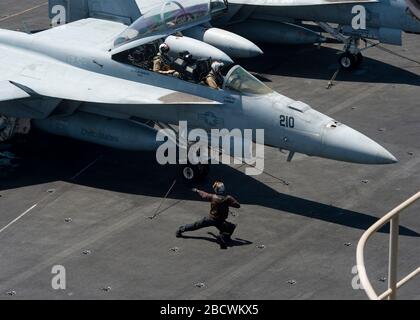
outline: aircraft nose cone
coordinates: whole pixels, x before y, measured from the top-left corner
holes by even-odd
[[[330,158],[347,162],[365,164],[392,164],[399,161],[388,151],[376,142],[357,131],[344,125],[332,125],[331,127],[327,127],[323,135],[323,153]]]
[[[384,148],[380,146],[381,149],[379,150],[378,151],[376,155],[376,163],[379,164],[393,164],[398,163],[398,159],[387,150]]]

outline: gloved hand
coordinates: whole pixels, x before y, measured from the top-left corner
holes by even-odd
[[[197,188],[193,188],[192,191],[193,192],[197,193],[198,191],[198,189]]]

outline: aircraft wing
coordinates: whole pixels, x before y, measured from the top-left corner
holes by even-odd
[[[91,71],[64,63],[52,58],[24,50],[2,45],[0,49],[1,54],[0,61],[0,114],[13,115],[13,108],[16,108],[16,114],[22,115],[22,109],[28,109],[28,103],[34,102],[30,107],[31,112],[24,112],[26,114],[43,117],[52,112],[55,107],[63,100],[111,105],[115,105],[115,109],[118,110],[118,105],[148,106],[165,105],[192,105],[218,105],[218,102],[204,99],[191,95],[163,88],[105,75],[95,72],[94,68],[104,68],[100,64],[94,61],[85,62],[91,65]],[[59,30],[55,30],[55,35],[60,35]],[[55,41],[52,37],[49,41]]]
[[[127,27],[127,26],[120,22],[91,18],[87,18],[43,31],[32,35],[37,39],[41,39],[47,41],[63,42],[63,45],[68,45],[85,47],[102,49],[106,50],[118,35],[122,33]]]
[[[0,64],[0,101],[9,101],[19,99],[40,97],[103,104],[145,105],[168,104],[218,104],[217,102],[208,100],[206,101],[194,96],[171,90],[104,75],[68,65],[51,59],[39,57],[32,57],[21,52],[15,52],[12,59],[7,59]],[[17,72],[11,76],[10,69],[15,67]],[[8,74],[8,78],[4,80],[2,74]]]
[[[378,0],[229,0],[229,3],[234,4],[244,5],[265,6],[277,6],[275,7],[284,6],[292,7],[295,6],[301,6],[324,5],[348,4],[371,3],[378,2]]]
[[[8,81],[1,81],[0,84],[0,102],[10,101],[13,100],[22,99],[30,97],[30,95],[25,91],[21,89],[12,83]]]

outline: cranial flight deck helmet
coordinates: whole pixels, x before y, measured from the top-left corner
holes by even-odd
[[[222,68],[224,67],[224,63],[216,61],[212,63],[211,68],[215,73],[219,73]]]
[[[161,44],[159,47],[159,51],[161,54],[165,54],[169,53],[170,49],[169,45],[165,43]]]
[[[217,181],[213,184],[213,188],[216,194],[219,195],[224,195],[226,191],[225,186],[222,182]]]

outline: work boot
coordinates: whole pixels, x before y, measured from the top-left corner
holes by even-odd
[[[176,237],[178,238],[182,238],[183,234],[184,233],[180,230],[182,229],[178,229],[176,232]]]
[[[222,232],[224,233],[221,233],[220,235],[224,242],[226,242],[226,243],[232,240],[231,235],[232,234],[226,233]]]
[[[228,248],[228,247],[223,235],[219,235],[218,237],[218,241],[220,246],[220,249],[225,250]]]

